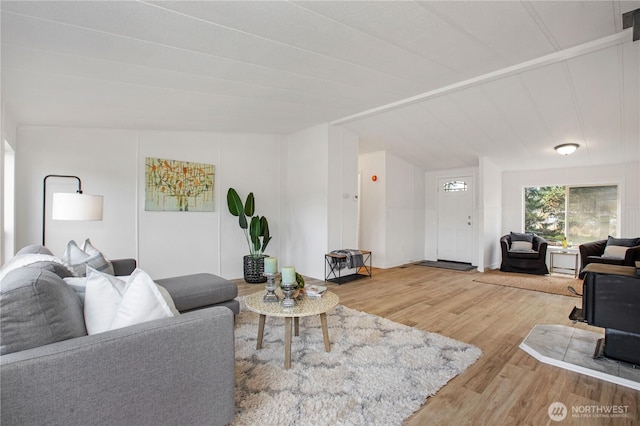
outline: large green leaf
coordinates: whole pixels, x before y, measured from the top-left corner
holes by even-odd
[[[268,221],[267,221],[266,217],[262,216],[260,219],[261,225],[261,234],[263,238],[263,241],[261,251],[263,252],[265,251],[268,244],[271,239],[269,231]]]
[[[255,201],[253,192],[248,194],[245,204],[243,204],[236,190],[230,187],[227,193],[227,202],[230,213],[239,218],[239,225],[244,231],[248,243],[251,256],[259,256],[263,253],[271,239],[267,220],[265,217],[253,216],[255,211]]]
[[[240,198],[239,196],[234,188],[229,188],[227,194],[227,200],[228,208],[231,214],[237,217],[239,214],[238,205],[239,201],[241,206]]]
[[[244,213],[243,208],[242,202],[240,198],[235,189],[229,188],[227,195],[228,208],[231,214],[239,218],[239,226],[243,229],[247,229],[248,226],[247,219]]]
[[[246,216],[251,217],[254,215],[255,209],[255,205],[254,196],[252,192],[248,194],[245,204],[244,208],[244,212]]]
[[[251,240],[255,250],[259,252],[261,245],[260,239],[261,233],[261,223],[260,218],[256,216],[251,219],[250,227],[250,231],[249,229]]]

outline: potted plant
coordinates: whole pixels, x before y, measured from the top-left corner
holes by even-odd
[[[244,256],[244,278],[247,283],[262,283],[268,279],[264,276],[264,252],[271,238],[269,232],[268,221],[264,216],[254,215],[255,211],[255,202],[253,192],[249,193],[244,204],[234,188],[229,188],[227,195],[228,208],[231,214],[238,217],[240,227],[244,232],[249,248],[250,254]]]

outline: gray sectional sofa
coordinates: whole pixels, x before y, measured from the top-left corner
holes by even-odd
[[[91,335],[86,334],[81,298],[62,278],[67,272],[55,262],[42,261],[10,271],[2,279],[0,297],[0,423],[4,425],[224,425],[232,422],[234,415],[234,314],[238,310],[236,285],[209,273],[163,280],[181,314]],[[115,273],[125,275],[135,269],[135,260],[112,260]],[[42,253],[49,252],[44,248],[35,248]],[[25,252],[34,253],[33,246]]]

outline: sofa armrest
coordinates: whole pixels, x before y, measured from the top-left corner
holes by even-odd
[[[635,262],[640,260],[640,246],[633,246],[635,247],[631,247],[626,251],[625,258],[623,264],[627,266],[635,266]]]
[[[603,254],[606,247],[607,240],[601,240],[593,242],[586,243],[579,245],[580,257],[582,261],[582,270],[587,264],[587,258],[590,256],[600,256]]]
[[[500,241],[502,256],[504,258],[508,257],[508,253],[511,243],[509,234],[505,236],[501,237]]]
[[[548,246],[548,242],[543,238],[536,235],[533,239],[533,249],[539,253],[539,257],[537,258],[546,258],[546,254]]]
[[[231,310],[225,307],[214,307],[174,317],[153,321],[103,333],[63,341],[41,347],[0,356],[1,424],[113,425],[134,424],[164,425],[191,424],[225,425],[233,421],[235,380],[234,371],[234,319]]]
[[[114,276],[124,276],[131,275],[136,268],[137,264],[136,260],[131,258],[125,258],[121,259],[114,259],[110,260],[114,269]]]

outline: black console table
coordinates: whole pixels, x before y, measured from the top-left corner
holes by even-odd
[[[359,250],[363,257],[363,265],[355,267],[355,272],[347,275],[342,275],[341,263],[345,262],[347,258],[346,254],[337,253],[333,252],[325,254],[325,281],[341,284],[365,277],[372,277],[372,252],[368,250]]]

